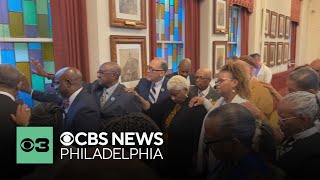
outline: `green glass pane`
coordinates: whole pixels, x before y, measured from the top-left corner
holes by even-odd
[[[42,46],[43,60],[46,61],[52,61],[53,59],[53,44],[51,43],[43,43]]]
[[[48,14],[48,11],[47,0],[40,0],[36,1],[37,14]]]
[[[34,0],[23,0],[23,4],[24,22],[25,25],[35,25],[37,24],[36,19],[36,13],[35,4]]]
[[[55,73],[54,61],[45,61],[44,64],[44,70],[47,72],[51,73]],[[45,84],[48,84],[52,82],[52,81],[47,79],[46,77],[45,80]]]
[[[31,82],[31,75],[30,66],[29,62],[18,62],[17,64],[16,62],[16,66],[20,71],[20,72],[26,76],[29,82]]]
[[[10,37],[10,32],[9,25],[7,24],[0,24],[0,37]]]
[[[10,26],[11,27],[13,28],[10,28],[10,31],[11,37],[24,37],[24,32],[23,17],[22,13],[16,12],[9,12],[9,16]]]
[[[39,14],[37,15],[38,23],[38,33],[39,37],[46,37],[48,38],[50,36],[49,29],[48,15]]]
[[[15,55],[16,62],[28,62],[29,60],[28,47],[27,43],[14,43]]]
[[[32,87],[34,90],[43,91],[43,92],[45,91],[44,78],[44,77],[34,74],[32,74]]]

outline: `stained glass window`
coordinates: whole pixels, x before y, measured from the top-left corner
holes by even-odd
[[[241,37],[240,32],[241,34],[240,27],[240,16],[241,10],[239,7],[235,7],[233,6],[229,8],[229,25],[228,44],[228,57],[233,56],[240,56],[240,48],[241,50],[240,43],[240,39]]]
[[[50,4],[50,0],[0,0],[0,64],[10,64],[16,66],[28,79],[33,89],[43,91],[47,91],[52,92],[51,81],[47,79],[31,73],[33,68],[29,61],[31,58],[38,59],[47,72],[55,72],[53,55],[52,32],[52,26]],[[34,103],[32,100],[30,95],[19,92],[19,96],[28,106],[33,107]]]
[[[157,44],[157,57],[162,57],[166,59],[169,67],[173,72],[177,72],[177,67],[179,63],[184,56],[184,0],[156,0],[157,17],[156,22]]]

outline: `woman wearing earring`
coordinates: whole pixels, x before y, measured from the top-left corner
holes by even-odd
[[[168,82],[167,87],[170,93],[170,96],[167,100],[160,104],[151,104],[136,93],[135,94],[140,101],[144,110],[147,111],[151,118],[157,122],[162,131],[167,150],[167,157],[164,158],[167,160],[166,166],[166,170],[170,179],[196,179],[195,175],[193,174],[195,165],[195,159],[198,146],[198,142],[203,120],[207,112],[203,106],[199,106],[190,108],[188,106],[190,99],[188,96],[189,90],[189,86],[187,81],[184,77],[177,75],[171,78]]]

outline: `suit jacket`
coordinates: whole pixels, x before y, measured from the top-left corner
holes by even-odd
[[[90,131],[97,132],[101,129],[100,118],[100,112],[93,95],[86,89],[84,87],[76,97],[73,102],[70,106],[66,115],[65,120],[65,130],[70,131],[74,133],[81,132],[88,132]]]
[[[194,74],[189,73],[190,83],[190,85],[196,85],[195,82],[195,78]],[[168,74],[167,73],[166,78],[170,79],[172,77],[179,74],[177,73],[179,72],[173,72],[175,73]]]
[[[0,115],[0,143],[1,141],[0,156],[1,162],[4,166],[0,169],[0,179],[6,179],[2,176],[8,177],[8,174],[12,180],[26,174],[33,169],[31,166],[21,165],[16,165],[16,128],[17,124],[11,119],[10,114],[16,114],[16,111],[18,104],[9,97],[5,95],[0,94],[0,110],[1,108]],[[8,173],[13,172],[15,173]]]
[[[320,148],[319,144],[320,140],[320,133],[316,133],[306,138],[297,140],[293,145],[293,148],[288,152],[279,157],[277,165],[285,171],[286,175],[286,179],[291,180],[298,179],[296,180],[307,179],[319,179],[320,165]]]
[[[127,113],[137,112],[141,112],[142,111],[141,106],[137,98],[134,94],[126,92],[125,90],[125,86],[121,84],[119,84],[103,106],[104,107],[100,107],[100,98],[103,92],[103,87],[98,84],[98,81],[95,81],[92,86],[92,91],[95,97],[96,102],[98,105],[100,109],[102,118],[106,121],[103,123],[107,123],[110,118],[123,115]]]
[[[209,85],[210,86],[208,94],[204,97],[212,102],[215,102],[221,97],[214,88],[213,88]],[[190,98],[198,96],[198,90],[199,90],[197,86],[191,86],[189,90],[189,97],[192,97]]]
[[[149,97],[150,89],[152,84],[153,83],[145,78],[141,78],[137,86],[135,87],[135,91],[146,100],[149,101]],[[167,85],[168,79],[165,77],[161,87],[161,89],[157,100],[156,103],[160,103],[167,99],[169,96],[169,91],[167,89]]]
[[[249,87],[251,94],[250,98],[248,100],[255,105],[259,110],[265,114],[267,118],[270,118],[274,108],[273,107],[273,97],[268,89],[263,86],[258,80],[257,78],[253,77],[251,81],[249,83]]]
[[[177,112],[172,120],[168,130],[168,140],[167,144],[168,154],[168,165],[167,165],[169,173],[173,176],[183,177],[187,179],[188,174],[191,170],[193,165],[193,161],[197,151],[198,146],[198,142],[203,120],[207,112],[203,106],[198,106],[190,108],[188,106],[190,99],[189,97],[183,104],[180,110]],[[169,97],[165,101],[160,104],[153,104],[149,111],[153,118],[156,118],[161,129],[164,130],[164,125],[165,121],[175,106],[176,105]]]

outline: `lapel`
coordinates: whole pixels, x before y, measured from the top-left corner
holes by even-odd
[[[114,91],[110,96],[106,102],[103,106],[102,109],[106,109],[107,108],[115,102],[116,102],[121,94],[122,88],[123,90],[123,85],[121,84],[119,84]]]
[[[142,98],[143,97],[147,100],[148,100],[151,86],[152,84],[152,82],[148,80],[146,80],[146,88],[143,88],[144,91],[140,94],[142,94]]]
[[[66,114],[66,119],[71,120],[69,119],[74,119],[72,118],[74,115],[74,111],[77,109],[76,106],[79,100],[83,94],[84,93],[84,89],[82,89],[76,97],[69,108],[67,113]],[[73,122],[69,122],[67,120],[68,125],[69,124]]]
[[[158,103],[158,101],[163,99],[167,97],[167,92],[168,94],[167,88],[167,84],[168,80],[165,76],[165,78],[162,84],[159,94],[157,101]]]
[[[94,96],[97,104],[99,107],[100,109],[100,98],[103,92],[103,87],[98,84],[98,81],[95,81],[92,86],[92,90],[91,92]]]

